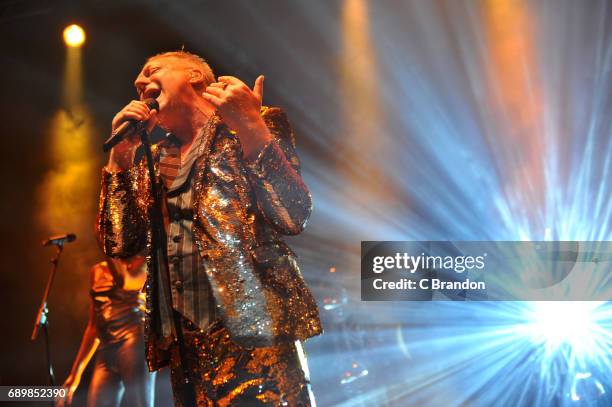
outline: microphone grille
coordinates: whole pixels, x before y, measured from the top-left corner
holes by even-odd
[[[147,98],[149,99],[145,99],[144,101],[151,111],[152,110],[159,110],[159,105],[156,99],[152,98]]]

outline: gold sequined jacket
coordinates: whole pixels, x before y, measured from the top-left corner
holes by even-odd
[[[193,235],[206,270],[218,311],[233,341],[242,346],[270,346],[283,341],[303,340],[322,332],[317,306],[299,271],[295,255],[283,240],[282,235],[295,235],[302,231],[311,212],[311,196],[301,177],[299,160],[295,152],[294,133],[284,113],[278,108],[262,108],[262,116],[273,137],[252,163],[245,163],[238,138],[215,115],[208,123],[205,136],[210,140],[200,146],[203,150],[194,164]],[[129,170],[114,172],[103,170],[99,212],[97,227],[106,254],[116,257],[130,257],[147,247],[151,262],[151,236],[150,213],[152,205],[146,162],[142,160]],[[150,311],[145,319],[145,332],[148,348],[147,354],[150,370],[157,369],[167,364],[167,354],[162,350],[164,338],[152,327]],[[149,311],[152,299],[150,275],[146,285]],[[156,172],[159,178],[159,152],[154,148]]]

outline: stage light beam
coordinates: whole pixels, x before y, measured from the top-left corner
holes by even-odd
[[[84,44],[86,36],[85,35],[85,31],[79,25],[73,24],[64,29],[63,34],[64,40],[67,46],[72,47],[80,47]]]

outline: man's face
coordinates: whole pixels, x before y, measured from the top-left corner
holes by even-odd
[[[159,118],[161,122],[164,116],[170,115],[185,103],[189,103],[189,98],[193,95],[193,90],[189,78],[189,65],[184,61],[178,58],[170,56],[166,56],[151,58],[144,66],[134,83],[140,100],[144,100],[148,98],[153,98],[157,100],[159,104]]]

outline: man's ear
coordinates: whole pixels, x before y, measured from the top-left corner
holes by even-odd
[[[202,71],[196,68],[191,68],[188,73],[189,77],[190,84],[195,87],[199,87],[203,82],[204,78]]]

